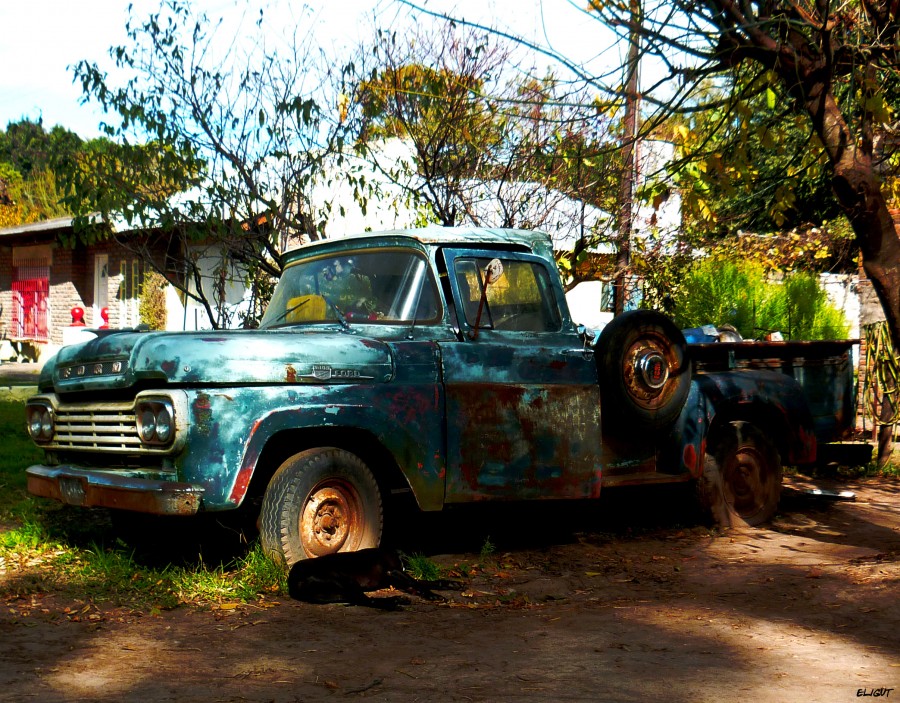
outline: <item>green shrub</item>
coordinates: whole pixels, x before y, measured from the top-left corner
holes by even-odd
[[[698,261],[689,270],[685,280],[675,296],[675,322],[682,328],[697,327],[706,324],[731,324],[746,338],[760,338],[769,332],[780,331],[786,339],[802,340],[845,338],[850,327],[841,312],[830,303],[824,290],[819,287],[815,276],[802,271],[785,275],[780,282],[767,276],[763,266],[750,262],[737,262],[710,258]]]
[[[152,330],[165,330],[167,321],[166,302],[166,289],[168,282],[166,278],[156,271],[150,271],[145,275],[141,290],[139,305],[139,314],[141,322],[145,324]]]

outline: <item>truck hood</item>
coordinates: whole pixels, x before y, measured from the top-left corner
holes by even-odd
[[[379,383],[389,381],[394,370],[388,346],[377,340],[331,329],[287,328],[282,330],[238,330],[199,332],[122,332],[108,333],[86,342],[63,348],[42,370],[40,385],[47,390],[51,384],[57,392],[126,388],[138,383],[149,381],[158,384],[207,385],[313,383]]]

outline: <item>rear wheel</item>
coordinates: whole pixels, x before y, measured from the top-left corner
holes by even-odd
[[[782,466],[777,450],[758,428],[746,422],[736,422],[729,424],[722,437],[714,438],[713,452],[706,455],[703,474],[699,481],[699,492],[702,505],[721,526],[755,526],[765,523],[773,517],[777,509],[782,485]]]
[[[259,521],[261,542],[265,552],[289,565],[302,559],[378,546],[381,538],[383,517],[381,495],[376,480],[366,465],[355,454],[336,448],[319,448],[301,452],[291,457],[279,467],[265,491]]]

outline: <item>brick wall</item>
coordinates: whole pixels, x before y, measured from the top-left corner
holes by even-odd
[[[0,247],[0,308],[2,308],[2,312],[0,312],[0,337],[2,337],[5,330],[10,328],[12,317],[12,264],[11,247],[5,246]]]
[[[71,309],[76,306],[85,308],[85,288],[87,277],[84,259],[84,252],[83,248],[73,249],[56,247],[53,253],[53,264],[50,271],[50,343],[56,345],[63,345],[63,329],[72,324]]]

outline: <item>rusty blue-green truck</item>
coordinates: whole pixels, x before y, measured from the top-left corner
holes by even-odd
[[[599,498],[602,488],[626,484],[696,482],[702,501],[723,522],[763,523],[776,512],[783,466],[813,463],[819,442],[841,439],[852,427],[854,414],[849,342],[690,344],[668,318],[651,310],[620,314],[596,337],[572,321],[547,234],[519,230],[429,228],[366,234],[302,246],[285,254],[282,275],[258,329],[196,332],[100,331],[95,339],[64,348],[41,371],[38,393],[26,403],[29,436],[46,451],[44,463],[27,468],[29,492],[69,504],[164,515],[233,510],[246,503],[259,505],[258,527],[264,549],[286,562],[379,545],[387,496],[407,493],[424,512],[472,502]]]

